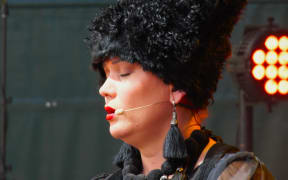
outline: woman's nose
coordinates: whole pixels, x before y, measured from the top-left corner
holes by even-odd
[[[107,78],[101,87],[100,86],[99,93],[100,95],[105,98],[110,98],[108,99],[115,97],[116,93],[115,89],[115,85],[113,84],[113,80],[112,80],[109,78]]]

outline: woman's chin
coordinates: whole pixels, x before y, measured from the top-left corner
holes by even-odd
[[[128,126],[124,127],[126,126],[121,126],[121,124],[119,123],[115,123],[117,124],[110,124],[110,133],[113,138],[118,139],[124,140],[125,139],[130,135],[128,134],[132,134],[130,133],[129,132],[129,128],[126,127]]]

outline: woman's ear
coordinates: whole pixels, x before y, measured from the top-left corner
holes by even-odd
[[[173,89],[171,89],[171,90],[170,100],[171,104],[174,99],[175,104],[178,104],[186,94],[184,91],[178,90],[173,91]]]

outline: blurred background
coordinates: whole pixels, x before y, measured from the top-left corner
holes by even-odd
[[[8,107],[8,125],[6,155],[6,165],[11,165],[11,170],[6,174],[8,180],[84,180],[104,171],[109,172],[113,169],[112,162],[113,157],[118,151],[121,142],[115,140],[110,136],[103,107],[104,103],[98,94],[97,75],[90,68],[90,55],[88,49],[83,41],[88,34],[87,27],[95,15],[103,8],[115,3],[115,0],[8,0],[9,14],[8,19],[7,96],[13,98]],[[253,140],[253,151],[266,165],[277,179],[286,179],[287,174],[288,148],[287,137],[288,133],[288,103],[284,101],[272,106],[272,111],[268,111],[266,103],[258,103],[254,105]],[[225,70],[215,95],[215,102],[209,109],[209,117],[205,122],[206,126],[216,134],[223,137],[224,141],[229,144],[236,145],[237,126],[240,118],[239,99],[239,89],[230,74]],[[244,29],[246,25],[266,25],[268,17],[274,17],[276,23],[280,26],[288,28],[288,0],[250,0],[248,5],[232,34],[232,44],[234,48],[241,42]],[[2,19],[0,29],[1,35],[3,30]],[[3,48],[1,43],[0,55],[2,54]],[[0,67],[2,73],[2,63]]]

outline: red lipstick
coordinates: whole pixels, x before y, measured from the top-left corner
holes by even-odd
[[[114,115],[115,109],[109,106],[105,106],[104,108],[106,111],[107,112],[106,119],[106,120],[110,121],[109,120],[113,119]]]

